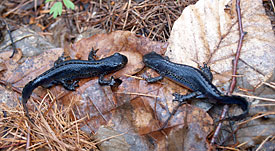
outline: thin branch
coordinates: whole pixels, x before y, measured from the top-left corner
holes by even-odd
[[[233,71],[233,75],[237,75],[237,67],[240,56],[240,54],[243,43],[244,36],[246,35],[246,32],[243,31],[243,29],[241,15],[240,4],[240,0],[237,0],[236,9],[237,7],[237,13],[239,28],[240,38],[238,42],[238,45],[236,55],[234,61]],[[232,77],[232,80],[229,91],[229,94],[233,94],[231,93],[233,92],[236,85],[236,77]]]
[[[241,14],[240,4],[240,0],[236,0],[236,7],[238,23],[239,27],[239,31],[240,37],[238,43],[238,45],[235,58],[234,60],[233,69],[233,75],[237,75],[237,69],[238,61],[240,57],[240,54],[243,42],[243,39],[246,33],[246,32],[243,31],[242,21]],[[222,123],[220,122],[217,127],[214,133],[214,135],[211,141],[211,145],[214,145],[216,138],[217,138],[222,125]],[[230,87],[228,91],[228,94],[232,94],[236,85],[236,76],[232,76],[232,79]],[[225,116],[228,111],[229,107],[228,105],[225,105],[221,116],[220,119],[224,119]]]

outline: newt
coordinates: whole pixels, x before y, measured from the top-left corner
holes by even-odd
[[[193,98],[197,98],[201,99],[203,98],[207,98],[213,102],[209,103],[223,104],[221,105],[230,104],[237,104],[243,111],[243,113],[239,115],[230,117],[224,120],[236,120],[234,121],[240,120],[246,117],[249,111],[248,107],[248,103],[245,98],[238,96],[232,95],[230,96],[222,94],[212,83],[213,76],[211,72],[209,67],[205,64],[200,70],[191,66],[176,63],[169,61],[169,59],[162,56],[154,52],[152,52],[143,56],[143,61],[146,66],[156,71],[160,76],[156,77],[150,77],[145,79],[148,83],[152,83],[161,80],[165,77],[178,84],[192,91],[192,92],[186,95],[181,95],[178,93],[173,93],[174,99],[173,101],[177,101],[180,103],[179,105],[186,103],[186,101]],[[167,120],[164,125],[167,124]],[[168,120],[171,118],[169,116]]]
[[[104,80],[104,75],[117,71],[121,69],[126,65],[128,61],[127,57],[119,53],[116,53],[108,57],[96,61],[96,55],[97,49],[96,51],[92,49],[93,50],[89,53],[88,60],[79,60],[75,59],[71,60],[66,60],[66,62],[64,57],[60,57],[55,63],[54,67],[46,71],[37,77],[33,80],[27,83],[23,89],[22,94],[22,102],[25,114],[30,121],[32,121],[29,115],[28,109],[26,105],[28,100],[32,94],[33,90],[39,86],[46,88],[50,88],[54,85],[61,84],[66,90],[74,91],[76,87],[79,87],[78,83],[80,79],[94,77],[99,77],[98,82],[101,86],[102,85],[114,86],[117,82],[112,75],[110,80]]]

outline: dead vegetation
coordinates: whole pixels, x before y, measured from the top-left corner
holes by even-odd
[[[83,32],[90,27],[95,27],[104,29],[108,32],[119,30],[128,30],[144,36],[156,41],[167,41],[171,32],[174,21],[180,16],[183,9],[190,4],[193,4],[197,1],[161,1],[157,0],[133,1],[88,1],[83,0],[74,2],[79,8],[74,11],[64,11],[63,17],[68,21],[67,28],[72,31],[71,38],[75,35]],[[37,106],[38,110],[36,110],[37,115],[32,115],[32,117],[36,117],[36,121],[35,125],[30,125],[26,120],[26,118],[22,118],[23,113],[22,108],[18,105],[13,108],[1,104],[1,116],[0,120],[1,128],[1,148],[19,149],[23,149],[27,147],[31,150],[45,147],[52,150],[81,150],[96,149],[96,140],[92,140],[89,135],[80,130],[81,125],[79,123],[85,119],[76,120],[76,118],[72,113],[72,108],[68,108],[64,109],[51,99],[52,104],[43,101]],[[57,21],[51,17],[48,10],[49,6],[45,6],[43,1],[36,1],[30,0],[16,1],[2,0],[0,9],[1,17],[7,19],[9,23],[15,27],[23,25],[36,25],[45,33],[51,32],[47,29]],[[272,2],[263,0],[274,29],[274,8]],[[42,110],[44,114],[50,112],[53,114],[42,115]],[[30,146],[30,140],[32,143]]]
[[[66,108],[57,104],[49,94],[47,96],[52,100],[50,104],[48,101],[42,101],[36,107],[36,103],[33,103],[37,109],[36,111],[31,114],[35,125],[31,124],[24,116],[22,108],[19,104],[15,107],[9,107],[5,105],[1,105],[0,110],[3,111],[0,119],[1,125],[1,135],[0,142],[1,149],[13,149],[17,150],[22,149],[36,150],[42,148],[53,150],[85,150],[96,149],[96,141],[91,139],[90,135],[80,130],[81,126],[80,124],[86,118],[78,119],[77,121],[75,116],[71,110],[72,105]],[[44,113],[45,115],[41,114]]]
[[[108,32],[119,30],[127,30],[148,37],[153,40],[160,41],[167,41],[170,32],[171,32],[174,21],[178,18],[185,7],[196,2],[196,0],[186,1],[163,1],[157,0],[115,1],[103,1],[99,0],[93,1],[83,1],[76,1],[73,3],[77,6],[75,11],[67,10],[63,12],[63,17],[67,19],[67,28],[76,33],[81,33],[90,27],[95,27],[106,30]],[[27,0],[14,2],[16,1],[5,0],[0,3],[4,6],[2,14],[3,17],[11,19],[10,21],[15,24],[19,22],[26,25],[30,24],[34,24],[41,28],[41,30],[46,31],[56,20],[49,15],[49,9],[52,5],[46,5],[40,1]]]

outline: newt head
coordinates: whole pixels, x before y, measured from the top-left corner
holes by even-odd
[[[146,66],[155,70],[157,70],[159,65],[161,65],[161,63],[165,60],[164,57],[163,57],[155,52],[151,52],[149,53],[144,55],[143,58],[143,62],[145,65]]]
[[[115,60],[114,63],[114,65],[121,69],[122,68],[128,63],[128,58],[126,56],[119,53],[115,53],[113,56]]]
[[[128,60],[126,56],[119,53],[116,53],[112,55],[101,60],[105,65],[104,68],[105,66],[104,70],[107,71],[108,71],[112,72],[117,71],[125,67],[128,62]]]

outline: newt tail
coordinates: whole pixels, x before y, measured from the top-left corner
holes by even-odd
[[[29,114],[27,106],[26,107],[27,102],[31,95],[34,89],[38,87],[39,85],[39,83],[35,80],[38,78],[35,79],[31,81],[27,84],[25,86],[23,89],[22,94],[22,102],[24,110],[28,119],[32,122],[33,122],[30,117]]]
[[[231,95],[233,96],[228,96],[224,95],[226,96],[221,96],[216,99],[219,100],[217,103],[224,104],[237,104],[243,111],[243,113],[239,115],[234,116],[223,119],[225,120],[232,120],[237,121],[243,119],[247,116],[249,112],[248,107],[249,105],[245,98],[239,96]]]

